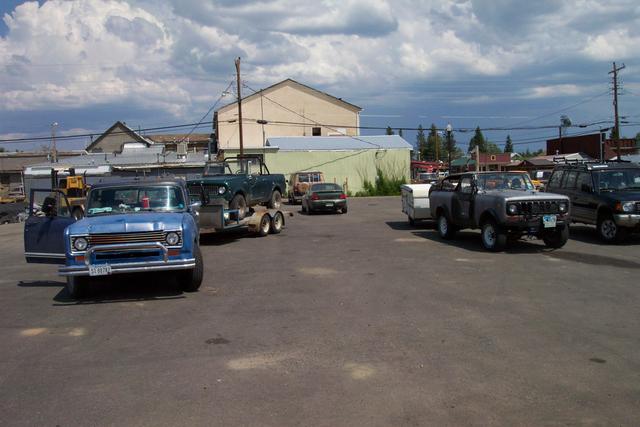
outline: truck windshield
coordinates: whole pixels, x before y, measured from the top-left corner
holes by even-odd
[[[243,158],[239,159],[227,159],[223,162],[217,162],[206,164],[203,174],[205,176],[210,176],[232,174],[261,174],[261,168],[260,161],[256,158]]]
[[[599,171],[594,174],[596,185],[600,191],[610,191],[633,190],[640,190],[640,169],[618,169],[614,170],[607,170]]]
[[[179,187],[175,186],[143,186],[137,187],[128,186],[124,187],[108,187],[95,189],[91,190],[88,198],[87,215],[90,216],[111,214],[132,213],[154,211],[180,211],[185,209],[185,205],[183,193]]]
[[[497,172],[495,173],[478,175],[477,182],[478,189],[483,190],[519,190],[521,191],[534,190],[534,187],[529,177],[526,173],[513,173]]]

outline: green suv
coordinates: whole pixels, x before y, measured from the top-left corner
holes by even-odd
[[[609,243],[623,241],[630,233],[640,231],[640,165],[627,162],[608,162],[606,163],[569,163],[556,166],[549,180],[546,190],[555,193],[563,194],[569,197],[571,201],[571,221],[596,225],[598,234],[602,240]]]

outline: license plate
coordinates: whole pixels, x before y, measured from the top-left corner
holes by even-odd
[[[554,228],[556,227],[557,219],[556,215],[543,215],[543,224],[544,228]]]
[[[89,268],[89,275],[92,276],[98,276],[107,275],[111,274],[112,270],[110,265],[106,264],[108,265],[90,265]]]
[[[331,207],[335,204],[331,203],[326,203],[325,206],[327,207]]]

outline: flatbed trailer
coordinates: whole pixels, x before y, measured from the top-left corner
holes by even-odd
[[[264,236],[271,234],[277,234],[281,232],[285,225],[285,212],[279,209],[270,209],[257,206],[250,209],[249,214],[243,218],[240,219],[239,210],[235,209],[227,209],[222,205],[206,205],[199,207],[197,215],[201,235],[202,234],[218,233],[241,229],[245,229],[249,232]]]

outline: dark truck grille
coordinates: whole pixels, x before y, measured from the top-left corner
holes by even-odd
[[[514,202],[518,207],[518,214],[525,215],[554,214],[560,214],[559,205],[559,201],[553,201],[528,201]]]
[[[167,232],[165,231],[147,231],[143,232],[116,233],[92,234],[86,237],[88,243],[88,247],[92,247],[98,245],[123,244],[132,243],[148,243],[159,242],[165,244]],[[181,231],[174,231],[179,235],[180,239],[177,246],[181,246],[182,238]]]

